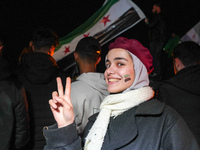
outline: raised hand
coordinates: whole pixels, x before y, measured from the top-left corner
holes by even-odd
[[[52,94],[52,99],[50,100],[49,101],[50,106],[55,119],[58,125],[58,128],[60,128],[68,125],[74,122],[74,118],[73,105],[72,107],[70,92],[71,94],[71,79],[68,77],[66,80],[65,92],[63,91],[63,87],[60,76],[59,78],[58,76],[57,81],[57,87],[58,91],[54,91]]]

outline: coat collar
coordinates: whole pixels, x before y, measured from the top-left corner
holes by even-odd
[[[149,100],[144,103],[143,103],[140,105],[139,106],[136,111],[135,114],[135,116],[139,116],[142,115],[140,116],[146,115],[148,116],[153,115],[157,115],[161,114],[164,110],[164,104],[160,102],[155,99],[150,99],[152,100]]]
[[[106,148],[105,149],[109,148],[110,149],[118,149],[123,146],[131,142],[138,134],[138,132],[136,118],[142,116],[146,116],[157,115],[161,114],[164,110],[164,104],[154,99],[153,99],[143,103],[138,106],[131,109],[123,113],[121,117],[126,118],[128,119],[124,121],[126,123],[120,123],[123,122],[119,119],[118,121],[116,120],[115,124],[112,125],[108,128],[113,128],[113,126],[117,126],[120,124],[121,126],[119,131],[118,129],[115,133],[115,137],[114,135],[109,135],[112,136],[112,140],[108,141],[110,142],[108,144],[105,140],[104,146],[106,146],[102,149]]]

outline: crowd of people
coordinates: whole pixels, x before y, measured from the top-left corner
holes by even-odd
[[[152,12],[152,17],[144,20],[148,27],[150,44],[148,48],[144,46],[136,39],[129,39],[125,37],[116,37],[114,41],[109,43],[107,55],[105,57],[105,73],[98,72],[96,68],[101,60],[101,55],[102,49],[98,40],[93,37],[84,37],[78,42],[74,52],[74,59],[79,72],[78,77],[74,78],[68,72],[61,70],[53,57],[55,49],[59,44],[59,40],[57,35],[52,29],[43,27],[39,28],[34,32],[28,47],[24,48],[18,60],[19,60],[17,67],[13,68],[9,66],[9,63],[4,56],[5,48],[5,40],[0,35],[0,138],[0,150],[39,150],[43,149],[48,150],[57,149],[76,150],[112,150],[116,149],[127,150],[170,150],[200,150],[200,91],[198,87],[200,83],[200,46],[196,43],[191,41],[181,42],[179,37],[174,33],[171,39],[165,44],[165,25],[161,13],[161,5],[157,3],[153,5]],[[161,58],[162,52],[167,53],[170,66],[170,71],[173,71],[173,76],[166,80],[162,78],[162,67]]]

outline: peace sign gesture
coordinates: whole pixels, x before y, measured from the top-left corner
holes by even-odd
[[[74,122],[74,116],[73,107],[71,101],[71,79],[68,77],[66,80],[65,92],[63,91],[63,87],[60,76],[56,79],[57,81],[57,87],[58,91],[54,91],[52,94],[52,98],[53,99],[49,100],[50,107],[54,116],[55,119],[58,125],[58,128],[60,128],[68,125]]]

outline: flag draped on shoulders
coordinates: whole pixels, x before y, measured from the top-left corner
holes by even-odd
[[[74,52],[76,46],[79,40],[85,37],[91,36],[99,40],[101,46],[105,44],[117,36],[124,32],[138,23],[143,19],[145,18],[145,16],[141,9],[134,3],[130,0],[106,0],[102,7],[85,22],[66,36],[60,39],[60,45],[57,47],[53,56],[55,59],[57,61],[65,57],[73,52]]]
[[[181,39],[182,43],[184,41],[193,41],[200,45],[200,22],[198,22],[195,26],[188,31]]]

